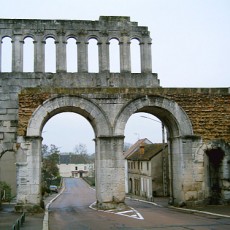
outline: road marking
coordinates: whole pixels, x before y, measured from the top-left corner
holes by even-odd
[[[111,213],[127,217],[141,220],[144,220],[143,216],[136,210],[131,207],[128,206],[126,207],[130,209],[125,211],[109,210],[101,210],[97,209],[94,207],[96,203],[95,201],[94,203],[93,203],[88,207],[94,210],[100,211],[108,213]]]

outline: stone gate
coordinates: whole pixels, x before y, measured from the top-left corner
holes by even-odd
[[[152,73],[151,58],[151,39],[147,27],[140,26],[135,22],[131,22],[129,17],[111,17],[103,16],[97,21],[0,19],[0,42],[7,36],[12,40],[12,72],[0,72],[0,157],[13,152],[16,156],[17,182],[17,203],[24,205],[38,205],[42,199],[40,186],[41,176],[41,148],[42,140],[41,133],[44,126],[49,119],[60,112],[74,112],[80,114],[90,122],[95,134],[96,164],[96,194],[98,209],[116,208],[125,203],[125,184],[123,150],[125,125],[132,114],[139,112],[144,112],[154,115],[160,119],[167,129],[169,150],[170,195],[171,201],[176,205],[183,203],[193,205],[209,202],[217,197],[220,202],[230,202],[230,88],[161,88],[157,74]],[[45,44],[47,38],[54,38],[56,48],[56,73],[45,73]],[[28,37],[32,38],[34,45],[34,72],[23,72],[23,48],[24,40]],[[69,38],[76,39],[78,57],[76,74],[67,72],[66,45]],[[92,38],[97,39],[99,73],[88,73],[88,41]],[[120,73],[110,73],[110,56],[109,47],[111,38],[119,41],[120,63]],[[139,40],[140,47],[141,73],[131,73],[130,43],[132,39]],[[0,54],[0,63],[4,57]]]

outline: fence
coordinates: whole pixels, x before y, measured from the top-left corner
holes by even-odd
[[[13,230],[20,230],[21,226],[24,224],[25,220],[25,213],[23,212],[22,214],[17,220],[15,224],[13,224],[12,229]]]

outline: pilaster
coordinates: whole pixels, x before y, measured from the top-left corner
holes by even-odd
[[[15,72],[23,72],[23,47],[24,41],[21,41],[21,35],[14,35],[14,37],[12,43],[13,43],[12,50],[12,71]]]
[[[78,48],[77,46],[78,58],[78,72],[88,72],[88,42],[85,42],[85,38],[82,36],[80,36],[77,42]]]
[[[123,156],[123,152],[124,136],[101,136],[96,138],[96,179],[97,189],[96,193],[97,203],[97,207],[100,209],[107,209],[116,208],[124,206],[125,196],[125,164]]]
[[[143,41],[143,42],[140,43],[141,55],[141,72],[144,73],[152,73],[152,63],[151,46],[151,39],[149,37],[145,37]]]
[[[131,67],[130,50],[130,43],[131,45],[129,38],[125,36],[125,37],[122,38],[122,40],[119,45],[120,45],[120,65],[121,73],[124,72],[131,72]]]
[[[59,41],[55,42],[56,46],[56,68],[57,72],[66,72],[67,70],[66,52],[66,46],[67,42],[65,41],[64,40],[64,35],[63,37],[62,35],[58,37]]]
[[[34,206],[40,206],[42,198],[41,191],[41,145],[42,137],[28,137],[26,138],[18,138],[17,163],[16,161],[17,171],[17,204],[16,208],[18,212],[19,211],[25,210]]]
[[[98,43],[99,51],[99,72],[108,72],[109,70],[109,44],[110,43],[106,42],[107,38],[102,38],[102,42],[100,42]]]
[[[40,36],[39,35],[37,41],[34,41],[34,71],[37,72],[45,72],[45,41],[42,41],[42,37]]]

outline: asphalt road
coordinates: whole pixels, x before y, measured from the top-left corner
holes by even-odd
[[[117,213],[107,212],[95,210],[89,207],[96,200],[95,195],[95,191],[86,184],[82,179],[70,178],[65,179],[65,191],[50,205],[49,212],[49,229],[52,230],[95,230],[119,229],[166,229],[178,230],[185,229],[214,230],[218,229],[225,230],[230,229],[230,219],[228,218],[217,217],[199,214],[193,214],[185,213],[165,207],[161,207],[139,201],[127,200],[126,203],[135,210],[128,210],[127,212]]]

